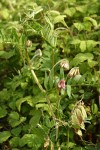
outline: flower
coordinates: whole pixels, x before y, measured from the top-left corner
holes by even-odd
[[[80,75],[79,67],[75,67],[71,69],[68,74],[69,77],[75,77],[76,75]]]
[[[58,84],[58,88],[61,89],[65,89],[65,80],[63,79],[59,81]]]
[[[65,69],[69,70],[69,61],[67,60],[62,60],[60,64],[61,67]]]

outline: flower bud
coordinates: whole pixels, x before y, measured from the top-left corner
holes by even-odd
[[[37,49],[35,53],[35,55],[41,57],[42,55],[42,51],[39,49]]]
[[[76,75],[80,75],[79,67],[75,67],[71,69],[68,74],[68,77],[75,77]]]
[[[32,41],[31,40],[27,40],[26,43],[27,48],[28,47],[32,47]]]
[[[61,89],[65,89],[65,79],[64,81],[63,79],[59,81],[58,84],[58,88]]]
[[[62,60],[60,64],[60,67],[65,68],[63,69],[69,70],[69,61],[67,60]]]

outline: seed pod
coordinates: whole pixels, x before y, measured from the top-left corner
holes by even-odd
[[[84,122],[85,120],[87,117],[87,116],[86,112],[83,106],[81,105],[79,105],[78,108],[78,110],[79,108],[82,114],[82,118]]]
[[[71,121],[74,129],[75,129],[75,131],[78,135],[82,136],[82,133],[80,129],[81,129],[85,130],[85,126],[84,122],[87,117],[87,115],[84,107],[84,103],[81,101],[80,101],[77,103],[76,104],[73,110],[72,111]]]
[[[81,127],[80,126],[80,123],[75,113],[73,113],[71,117],[71,121],[72,125],[77,126]]]
[[[81,110],[77,108],[75,111],[77,118],[80,124],[80,126],[83,121],[82,114]]]

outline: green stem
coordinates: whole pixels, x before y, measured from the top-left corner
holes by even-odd
[[[69,150],[69,128],[68,126],[67,137],[67,146],[68,150]]]
[[[46,92],[43,88],[39,82],[39,81],[33,69],[31,69],[31,72],[34,79],[36,83],[42,92]]]
[[[46,92],[43,88],[41,84],[40,84],[38,79],[32,67],[32,66],[28,53],[26,48],[26,50],[27,62],[31,71],[33,77],[40,90],[43,92]]]

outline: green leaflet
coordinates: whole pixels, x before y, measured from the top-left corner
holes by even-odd
[[[2,143],[6,141],[7,139],[8,141],[8,139],[11,135],[12,134],[8,131],[3,131],[1,132],[0,133],[0,143]]]
[[[4,108],[0,107],[0,118],[2,118],[6,116],[7,114],[7,110]]]

